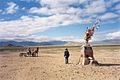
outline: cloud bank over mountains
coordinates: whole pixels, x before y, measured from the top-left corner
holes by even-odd
[[[0,15],[1,13],[0,20],[0,39],[13,40],[26,40],[35,41],[54,40],[69,40],[78,41],[81,39],[77,39],[73,36],[66,36],[54,37],[52,38],[48,36],[36,35],[37,33],[46,31],[47,30],[51,28],[64,26],[72,24],[88,24],[93,22],[98,18],[102,20],[102,24],[108,24],[107,22],[115,23],[120,21],[120,1],[118,0],[20,0],[17,2],[14,0],[13,1],[5,0],[7,2],[2,2],[7,6],[0,7]],[[116,31],[118,32],[114,32],[110,31],[108,34],[104,35],[106,38],[107,39],[108,37],[113,38],[120,38],[120,30]],[[36,4],[39,6],[34,6]],[[9,17],[4,17],[4,16],[8,16]],[[30,5],[29,7],[27,6]]]

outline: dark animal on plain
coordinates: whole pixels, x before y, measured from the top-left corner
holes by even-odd
[[[25,57],[29,56],[26,54],[28,53],[20,53],[19,56],[22,57],[24,56]]]
[[[37,47],[37,49],[33,52],[32,53],[32,57],[38,57],[39,47]]]

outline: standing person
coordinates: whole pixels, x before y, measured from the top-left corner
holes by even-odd
[[[70,55],[68,49],[66,48],[64,52],[65,62],[65,64],[68,64],[68,59]]]
[[[39,48],[38,46],[35,52],[37,57],[38,57]]]
[[[31,56],[32,53],[30,48],[28,48],[28,53],[27,51],[28,56]]]

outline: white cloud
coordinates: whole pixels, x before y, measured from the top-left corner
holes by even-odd
[[[3,10],[0,10],[0,12],[1,14]]]
[[[81,3],[86,2],[87,4],[84,5],[87,5],[87,8],[82,10],[82,12],[83,10],[85,15],[87,11],[88,14],[93,13],[101,13],[106,11],[105,3],[104,0],[91,1],[91,4],[88,4],[88,3],[88,1],[84,0],[40,0],[40,3],[44,5],[47,4],[45,5],[49,5],[49,7],[53,8],[51,9],[55,8],[59,9],[60,8],[65,8],[64,11],[64,12],[68,9],[70,8],[69,5],[77,3],[78,4],[83,4]],[[79,9],[80,9],[80,8],[79,7]],[[66,9],[66,10],[65,11],[65,9]]]
[[[79,3],[83,3],[87,1],[85,0],[78,0]]]
[[[8,4],[8,9],[7,7],[6,11],[7,14],[11,14],[15,13],[18,8],[19,8],[17,4],[16,6],[16,3],[12,2],[8,2],[10,3],[6,3]]]
[[[29,12],[30,13],[34,13],[48,15],[54,15],[58,14],[60,15],[67,14],[75,17],[82,18],[83,18],[83,20],[80,20],[80,22],[84,24],[84,22],[86,23],[90,23],[88,22],[93,19],[93,15],[94,17],[94,19],[100,17],[96,14],[100,13],[104,13],[105,12],[107,8],[106,7],[105,1],[103,0],[98,0],[90,1],[90,5],[89,3],[88,5],[89,1],[83,0],[40,0],[40,4],[44,5],[44,7],[39,8],[35,7],[31,8]],[[74,8],[69,6],[69,5],[74,4],[76,3],[79,4],[84,4],[87,6],[83,8],[79,8],[81,7],[78,8]],[[84,19],[85,16],[89,16],[88,17]],[[88,18],[92,17],[91,18],[91,19]],[[45,6],[46,5],[48,6]]]
[[[27,41],[40,42],[48,41],[55,40],[53,38],[46,36],[38,35],[40,36],[36,35],[32,35],[28,36],[23,36],[25,37],[21,36],[17,37],[12,40],[21,41]]]
[[[93,37],[92,36],[92,41],[98,41],[105,40],[109,39],[107,40],[112,39],[120,39],[120,29],[114,29],[110,30],[105,30],[98,32],[100,31],[96,32],[95,33]]]
[[[22,16],[20,20],[8,21],[6,21],[0,22],[1,27],[0,30],[0,34],[1,32],[0,36],[1,40],[3,38],[16,38],[16,36],[22,36],[22,37],[31,35],[38,32],[41,32],[52,27],[56,27],[60,26],[65,25],[76,23],[79,23],[79,18],[70,16],[71,15],[52,15],[54,16],[46,17],[41,17],[43,18],[39,17],[31,17],[33,18],[26,16]]]
[[[106,10],[106,8],[104,0],[97,0],[95,1],[94,1],[89,5],[86,7],[85,12],[89,15],[97,13],[104,13]]]
[[[49,41],[55,40],[60,41],[58,40],[63,41],[75,41],[79,42],[84,40],[80,39],[79,39],[75,37],[71,36],[66,36],[58,37],[54,37],[42,36],[32,35],[30,36],[26,36],[28,37],[24,38],[24,40],[35,41],[37,42],[40,41],[38,42]]]
[[[70,8],[66,7],[62,8],[64,7],[53,8],[49,9],[48,7],[36,8],[38,7],[32,7],[29,11],[29,13],[34,13],[48,15],[53,15],[60,14],[58,15],[62,14],[60,15],[64,14],[68,14],[73,16],[76,15],[77,15],[77,16],[83,13],[82,10],[83,9],[70,7],[68,7]]]
[[[46,5],[52,8],[63,7],[69,7],[69,5],[73,4],[77,4],[75,3],[80,4],[86,3],[87,5],[89,1],[85,0],[39,0],[39,1],[43,6],[47,6]]]
[[[103,21],[104,20],[115,18],[119,17],[119,15],[112,13],[107,13],[100,17]]]
[[[20,10],[25,10],[27,8],[24,7]]]
[[[54,40],[67,41],[75,41],[79,42],[83,40],[76,38],[72,36],[65,36],[57,37],[53,37],[43,36],[31,35],[32,36],[28,36],[24,39],[28,40],[33,41],[39,42],[38,41],[42,42],[43,41],[50,41]]]
[[[116,5],[114,9],[119,10],[120,10],[120,4]]]
[[[48,5],[48,6],[53,8],[54,7],[67,7],[71,4],[79,2],[78,0],[40,0],[40,3],[43,5]]]
[[[69,41],[82,42],[83,40],[84,39],[79,39],[73,36],[63,36],[61,37],[54,37],[53,40],[57,40],[64,41]]]
[[[117,4],[114,8],[113,6],[113,10],[117,12],[119,15],[120,13],[120,4]]]
[[[88,6],[85,8],[75,8],[68,6],[75,3],[79,4],[77,3],[82,4],[82,3],[87,1],[83,0],[40,0],[40,3],[44,5],[46,4],[50,6],[45,6],[40,8],[34,7],[29,10],[29,13],[34,13],[47,15],[51,15],[62,14],[60,15],[64,14],[68,14],[74,16],[80,17],[87,16],[92,16],[97,14],[98,13],[104,13],[106,10],[105,4],[104,0],[91,1],[91,4],[90,5],[86,4]]]
[[[22,16],[19,20],[3,21],[0,22],[1,27],[0,30],[0,38],[9,39],[13,39],[31,40],[37,41],[42,40],[50,40],[54,39],[59,40],[75,40],[75,38],[71,36],[66,37],[68,36],[62,37],[52,38],[44,36],[40,36],[34,35],[33,34],[44,31],[52,27],[58,27],[60,26],[72,24],[79,23],[85,24],[91,22],[92,20],[91,16],[95,18],[100,17],[96,15],[98,14],[96,13],[104,13],[106,10],[106,5],[104,1],[105,0],[97,0],[91,1],[91,4],[85,4],[87,5],[83,8],[78,8],[70,7],[69,5],[76,3],[82,4],[87,1],[85,0],[39,0],[40,4],[42,4],[42,7],[38,8],[39,7],[32,7],[28,12],[32,14],[32,13],[36,13],[40,15],[49,15],[48,17],[44,17],[32,16],[33,17],[26,16]],[[18,5],[12,2],[8,3],[9,7],[6,9],[6,13],[10,14],[15,13],[18,8],[19,8]],[[101,19],[105,20],[119,17],[119,15],[112,13],[107,13],[102,16],[101,15]],[[22,0],[24,1],[28,1],[29,2],[34,0]],[[25,10],[25,7],[22,9]],[[86,16],[87,16],[89,17],[86,18]],[[118,8],[117,5],[116,8]],[[81,18],[84,17],[85,16],[85,18]],[[76,41],[78,40],[77,38]]]
[[[120,0],[106,0],[105,4],[107,8],[108,6],[108,8],[112,7],[112,3],[113,4],[120,2]]]
[[[116,11],[120,14],[120,10]]]
[[[115,3],[120,2],[120,0],[113,0],[111,1]]]
[[[53,14],[49,11],[51,10],[46,7],[39,8],[35,7],[32,7],[29,11],[29,13],[34,13],[46,15],[50,15]]]
[[[78,17],[83,14],[83,10],[79,8],[75,8],[71,7],[71,8],[66,9],[66,13],[72,15],[77,15]]]
[[[5,34],[1,35],[0,36],[0,40],[9,40],[22,41],[29,41],[40,42],[51,41],[56,40],[60,41],[58,40],[63,41],[71,41],[82,42],[83,40],[84,39],[79,39],[75,37],[71,36],[64,36],[56,37],[52,37],[40,35],[25,35],[27,36],[23,35],[15,35],[8,33],[8,35]],[[4,35],[6,36],[3,36]],[[2,37],[2,38],[1,39],[1,37]]]
[[[22,1],[30,2],[33,1],[38,1],[36,0],[19,0]]]
[[[107,35],[107,39],[120,39],[120,30],[115,32],[109,33]]]

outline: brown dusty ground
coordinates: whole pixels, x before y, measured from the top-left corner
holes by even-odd
[[[100,64],[100,66],[94,66],[88,65],[84,66],[80,65],[76,65],[77,61],[78,62],[80,51],[79,49],[70,49],[68,48],[70,52],[69,64],[64,64],[64,59],[63,55],[64,49],[62,48],[52,48],[50,49],[41,49],[39,53],[39,57],[20,57],[18,56],[20,52],[0,52],[0,80],[120,80],[120,49],[109,51],[111,50],[103,50],[105,49],[98,50],[94,50],[94,54],[95,58]]]

